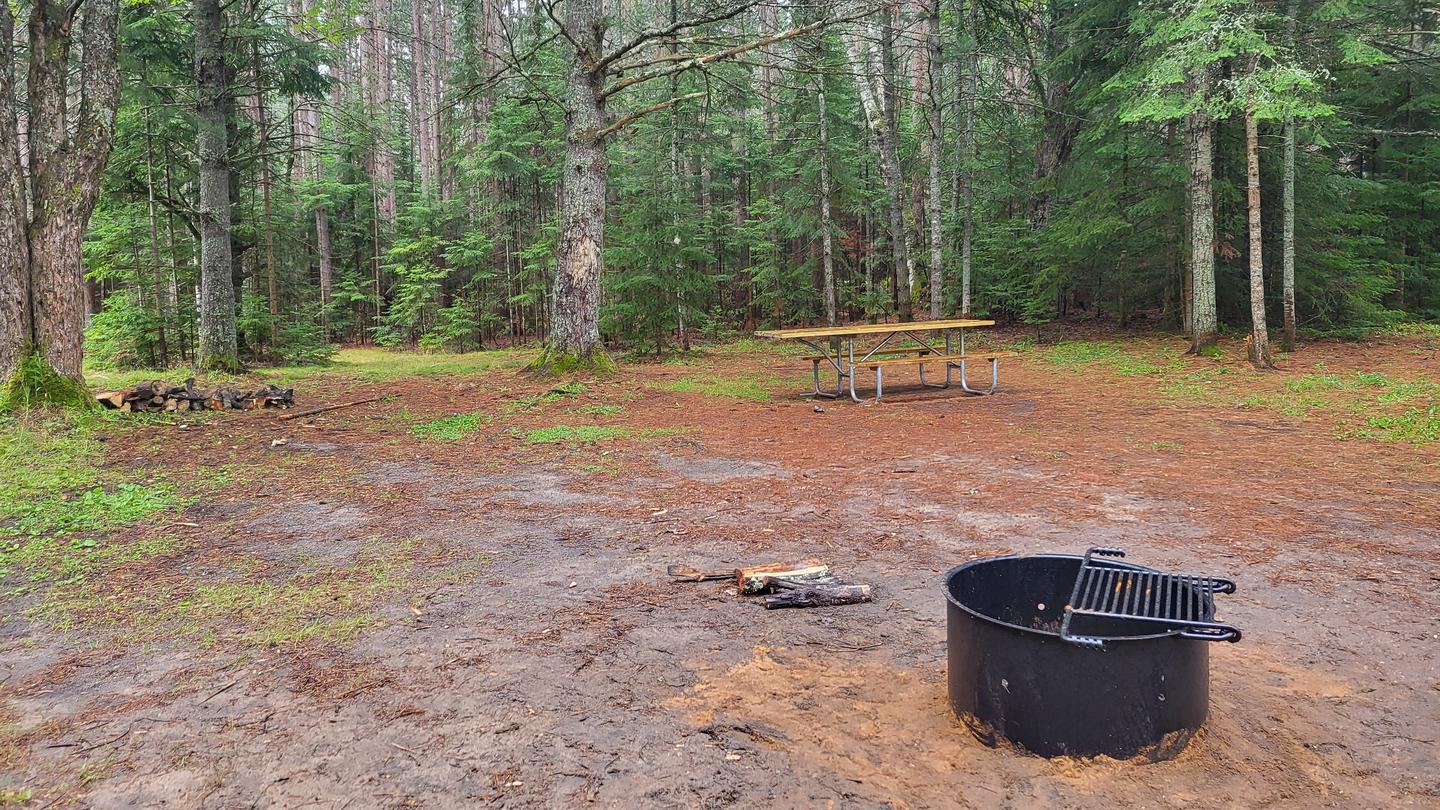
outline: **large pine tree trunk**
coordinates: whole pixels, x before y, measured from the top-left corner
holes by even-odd
[[[1198,353],[1217,342],[1218,334],[1215,277],[1213,175],[1213,133],[1209,117],[1203,113],[1192,113],[1186,120],[1190,156],[1189,202],[1191,214],[1191,352]]]
[[[929,0],[926,46],[926,94],[924,99],[926,107],[926,138],[929,174],[927,188],[927,202],[929,222],[930,257],[930,317],[937,320],[942,316],[943,302],[943,244],[941,186],[941,152],[942,148],[939,81],[941,62],[939,35],[940,15],[940,0]]]
[[[10,6],[7,2],[0,9],[0,381],[9,380],[32,338],[31,313],[29,293],[29,249],[26,237],[27,206],[25,180],[22,175],[16,112],[14,74],[14,20]]]
[[[31,383],[40,386],[22,396],[27,402],[41,400],[77,401],[76,392],[82,393],[83,331],[86,317],[84,280],[81,262],[83,238],[99,192],[101,176],[109,155],[119,94],[117,59],[118,3],[114,0],[90,0],[80,19],[82,58],[78,89],[69,86],[71,38],[74,22],[66,5],[43,0],[35,0],[29,23],[29,66],[27,82],[30,196],[29,247],[30,340],[42,364]],[[46,388],[51,369],[68,382]],[[71,114],[73,97],[78,96],[78,120]]]
[[[1262,243],[1261,202],[1258,127],[1253,106],[1247,108],[1245,117],[1247,168],[1247,200],[1249,235],[1249,264],[1252,332],[1249,353],[1252,364],[1258,368],[1275,368],[1269,349],[1265,307]]]
[[[898,155],[897,109],[898,103],[897,80],[897,62],[895,54],[897,0],[884,0],[882,7],[882,28],[880,42],[882,99],[884,124],[879,133],[883,163],[887,177],[887,212],[890,228],[894,266],[897,311],[900,320],[908,321],[913,319],[914,277],[904,220],[902,185],[903,177]]]
[[[431,191],[432,173],[430,148],[429,125],[431,112],[428,108],[429,82],[427,67],[431,52],[427,46],[424,17],[426,10],[423,0],[410,0],[411,36],[410,48],[411,56],[411,81],[410,92],[412,135],[415,150],[417,177],[417,187],[423,195]]]
[[[1295,272],[1295,186],[1296,122],[1292,117],[1286,119],[1284,126],[1284,138],[1282,202],[1282,273],[1283,318],[1282,347],[1287,352],[1294,351],[1296,343]],[[1293,49],[1295,41],[1298,7],[1297,0],[1289,0],[1287,5],[1286,28],[1287,38]]]
[[[376,186],[376,209],[383,230],[394,228],[397,208],[394,153],[389,141],[391,124],[392,70],[390,47],[391,0],[374,0],[369,22],[371,82],[373,94],[371,99],[375,142],[373,182]],[[378,274],[379,257],[379,240],[377,235],[374,259]]]
[[[224,20],[220,0],[196,0],[194,22],[197,97],[196,101],[199,163],[199,215],[201,235],[200,290],[197,365],[202,368],[231,369],[239,366],[236,328],[235,289],[232,281],[231,202],[226,120],[227,71],[223,46]]]
[[[961,187],[962,226],[961,243],[961,317],[968,318],[972,316],[972,266],[974,211],[974,175],[977,158],[977,141],[975,129],[976,111],[976,90],[978,82],[978,0],[966,0],[966,16],[968,41],[963,65],[961,150],[959,171]]]
[[[827,324],[834,327],[837,323],[837,303],[834,272],[832,233],[831,189],[832,181],[830,164],[827,111],[823,76],[817,75],[815,80],[817,85],[818,139],[820,186],[819,192],[820,204],[821,249],[823,293]]]
[[[874,152],[886,191],[886,214],[893,266],[894,292],[895,302],[903,320],[910,320],[910,297],[904,289],[904,281],[909,260],[903,223],[901,180],[895,134],[885,110],[891,105],[883,106],[875,87],[874,80],[877,72],[869,43],[863,34],[846,36],[846,44],[854,70],[855,85],[869,125],[869,141]],[[867,294],[873,291],[873,281],[867,285]]]
[[[545,361],[557,366],[572,362],[589,365],[603,355],[598,327],[600,300],[608,165],[604,138],[599,133],[606,127],[605,100],[597,64],[604,39],[604,0],[569,0],[565,7],[565,25],[577,47],[566,74],[565,162],[563,167],[561,225],[553,306],[553,323]]]

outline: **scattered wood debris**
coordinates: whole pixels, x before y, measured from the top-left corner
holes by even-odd
[[[706,570],[679,564],[668,566],[667,573],[677,581],[696,582],[735,578],[736,592],[742,595],[766,595],[763,604],[768,609],[838,606],[873,601],[870,585],[850,584],[835,577],[828,565],[814,559],[797,562],[780,562],[723,570]]]
[[[171,386],[159,380],[146,381],[126,390],[107,391],[96,394],[96,398],[105,408],[127,412],[172,412],[176,411],[279,408],[288,409],[294,405],[294,389],[268,384],[250,392],[220,386],[208,394],[195,390],[193,376],[181,386]]]

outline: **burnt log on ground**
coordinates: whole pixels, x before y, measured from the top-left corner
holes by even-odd
[[[790,583],[783,580],[771,580],[771,586],[777,589],[775,593],[764,598],[765,609],[828,607],[856,604],[872,601],[871,588],[867,585],[819,584]]]

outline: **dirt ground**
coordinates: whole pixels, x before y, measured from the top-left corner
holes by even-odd
[[[1286,410],[1287,380],[1374,371],[1402,380],[1440,373],[1435,341],[1308,345],[1269,376],[1248,371],[1231,344],[1222,360],[1195,359],[1158,371],[1112,362],[1060,363],[1040,349],[1003,367],[1001,392],[989,397],[900,388],[879,407],[809,399],[807,363],[794,356],[744,346],[678,364],[634,365],[560,393],[512,368],[378,383],[333,374],[299,384],[300,407],[385,393],[405,398],[283,423],[272,413],[236,413],[124,431],[108,442],[111,464],[139,470],[164,462],[198,497],[181,515],[125,533],[127,538],[172,537],[169,549],[118,565],[64,610],[44,610],[43,593],[7,610],[0,653],[0,785],[7,800],[33,807],[829,807],[833,808],[1438,807],[1440,796],[1440,445],[1364,439],[1349,401]],[[979,744],[949,712],[944,695],[945,569],[980,556],[1119,545],[1138,563],[1234,577],[1239,592],[1219,599],[1222,617],[1244,629],[1244,641],[1211,647],[1211,719],[1177,760],[1155,764],[1043,759]],[[814,556],[877,592],[872,605],[768,612],[719,583],[670,583],[668,563],[720,566]],[[483,411],[472,429],[442,441],[421,436],[429,420]],[[1183,344],[1161,337],[1126,345],[1135,357],[1175,358]],[[547,441],[555,425],[606,428],[591,440]],[[769,398],[716,384],[763,379]]]

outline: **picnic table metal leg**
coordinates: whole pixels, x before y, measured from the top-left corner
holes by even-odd
[[[962,359],[959,363],[960,375],[960,385],[963,390],[969,393],[979,395],[988,395],[994,393],[998,387],[998,358],[991,358],[990,361],[992,380],[989,388],[985,390],[978,390],[969,386],[966,376],[965,360]]]
[[[860,404],[864,404],[857,392],[855,382],[857,374],[857,370],[855,365],[853,339],[847,341],[848,351],[848,363],[849,391],[851,399],[855,402]],[[879,380],[877,371],[877,382]]]
[[[840,355],[837,347],[833,358],[828,350],[820,345],[806,340],[800,340],[802,344],[818,352],[822,357],[812,359],[813,396],[836,399],[843,395],[843,379],[846,375],[840,363]],[[835,369],[837,376],[836,388],[833,392],[821,389],[819,374],[820,365],[822,361],[827,362]]]

